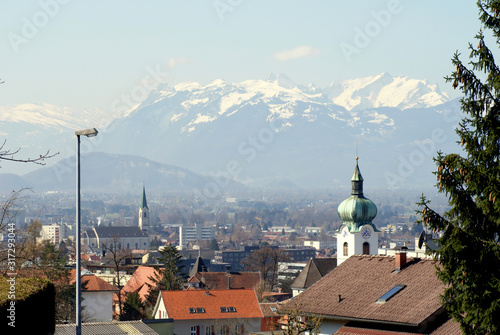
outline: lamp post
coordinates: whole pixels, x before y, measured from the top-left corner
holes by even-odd
[[[80,208],[81,204],[80,180],[80,136],[92,137],[97,136],[98,132],[95,128],[85,129],[86,130],[74,131],[77,138],[76,159],[76,228],[75,232],[76,236],[75,238],[77,243],[76,246],[76,334],[81,335],[81,250],[80,252],[81,246],[81,212]]]

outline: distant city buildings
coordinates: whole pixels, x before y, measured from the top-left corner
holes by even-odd
[[[250,256],[253,251],[259,249],[259,246],[246,246],[241,250],[225,250],[215,251],[214,256],[214,261],[218,263],[225,263],[231,265],[231,270],[235,271],[239,271],[243,270],[242,260]],[[281,249],[286,259],[291,262],[306,262],[315,257],[316,255],[316,250],[312,248],[291,248],[289,249]]]

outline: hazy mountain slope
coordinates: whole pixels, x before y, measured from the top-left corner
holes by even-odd
[[[191,191],[195,189],[202,190],[212,179],[198,175],[186,169],[159,163],[136,156],[99,153],[89,153],[81,156],[81,184],[82,190],[97,192],[129,192],[135,189],[140,189],[144,183],[150,192],[166,192]],[[51,166],[38,169],[23,176],[25,186],[31,187],[36,191],[74,191],[76,186],[75,173],[75,156],[57,162]],[[243,189],[243,186],[233,182],[229,188],[238,189]]]

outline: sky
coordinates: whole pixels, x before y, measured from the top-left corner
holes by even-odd
[[[479,30],[478,11],[475,1],[427,0],[414,1],[378,0],[352,1],[320,0],[305,1],[287,0],[208,0],[178,1],[154,0],[146,1],[118,0],[97,1],[92,0],[3,1],[0,16],[0,78],[5,82],[0,87],[0,106],[30,103],[46,103],[75,109],[100,110],[113,113],[117,100],[127,96],[140,99],[160,82],[172,84],[193,80],[204,85],[217,78],[233,82],[255,79],[264,79],[271,73],[283,73],[299,84],[325,87],[334,81],[370,76],[386,72],[392,75],[428,80],[453,97],[459,96],[443,78],[452,72],[451,58],[457,49],[467,61],[467,47]]]

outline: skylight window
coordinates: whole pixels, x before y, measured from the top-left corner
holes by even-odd
[[[406,287],[406,285],[402,285],[398,284],[399,285],[396,285],[383,295],[377,300],[377,303],[385,303],[394,296]]]
[[[230,312],[232,313],[236,312],[236,308],[234,307],[220,307],[220,309],[222,313],[226,313]]]
[[[203,308],[196,308],[196,312],[199,313],[205,313],[205,309]]]
[[[277,312],[277,308],[273,306],[271,307],[270,308],[272,312]]]
[[[196,313],[196,309],[194,308],[189,308],[189,312],[192,313]]]

